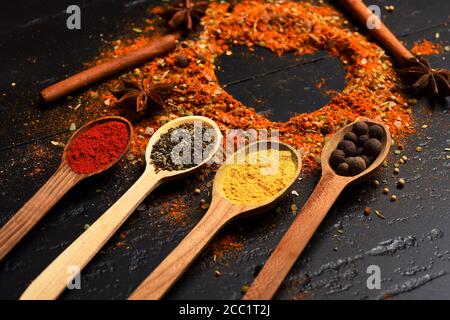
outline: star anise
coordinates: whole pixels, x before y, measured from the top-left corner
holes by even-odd
[[[208,3],[207,1],[192,2],[189,0],[184,0],[179,3],[168,8],[164,10],[163,14],[166,18],[170,27],[174,29],[183,29],[186,31],[190,31],[193,29],[194,23],[198,22],[205,13]]]
[[[398,71],[407,84],[411,85],[414,91],[418,94],[424,94],[433,99],[446,97],[450,95],[450,86],[449,82],[450,78],[450,71],[445,69],[433,69],[425,58],[421,57],[417,57],[406,60],[403,67]]]
[[[148,107],[148,105],[152,103],[159,106],[164,106],[163,96],[169,93],[174,86],[168,82],[156,82],[152,81],[152,78],[147,78],[139,82],[136,82],[128,80],[122,80],[122,87],[118,90],[112,90],[111,93],[118,99],[117,103],[123,105],[135,104],[137,112],[145,111]]]

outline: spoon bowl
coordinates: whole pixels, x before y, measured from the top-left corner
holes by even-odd
[[[264,140],[252,143],[236,151],[234,155],[230,156],[218,170],[213,181],[213,202],[219,199],[222,201],[229,202],[232,206],[236,208],[239,215],[246,214],[254,214],[262,212],[274,207],[281,198],[284,197],[287,192],[299,175],[302,167],[302,161],[300,156],[294,148],[286,144],[276,141]],[[236,156],[244,156],[257,151],[258,150],[266,150],[273,149],[283,151],[289,151],[291,154],[296,167],[296,170],[291,181],[288,182],[284,188],[271,197],[264,201],[256,204],[247,204],[245,205],[233,203],[232,201],[228,200],[223,190],[223,188],[225,177],[225,167],[227,164],[231,164]]]
[[[342,179],[342,183],[351,184],[355,184],[363,181],[367,179],[369,175],[383,163],[389,151],[392,141],[389,129],[385,124],[371,119],[360,117],[355,121],[347,125],[333,135],[323,148],[321,155],[321,159],[322,175],[329,174],[336,176],[337,179]],[[364,121],[370,125],[376,124],[380,126],[384,129],[382,138],[380,140],[382,147],[380,154],[374,160],[369,167],[359,174],[352,176],[342,176],[337,174],[330,164],[330,158],[333,151],[336,150],[337,146],[344,138],[345,134],[352,131],[352,126],[358,121]]]
[[[113,121],[120,122],[126,125],[128,133],[128,141],[126,146],[122,153],[113,161],[106,167],[100,169],[90,173],[80,173],[76,172],[77,174],[86,178],[103,172],[109,169],[117,164],[121,160],[128,150],[130,146],[132,138],[133,132],[133,127],[131,123],[126,119],[122,117],[118,116],[105,116],[91,121],[84,125],[75,132],[67,142],[63,152],[61,164],[62,165],[70,167],[68,164],[68,155],[71,143],[78,137],[85,132],[90,129],[98,125]]]
[[[388,127],[377,121],[365,118],[359,118],[334,134],[324,147],[321,156],[322,174],[318,184],[313,192],[279,243],[245,295],[243,300],[264,300],[272,298],[296,261],[312,237],[329,210],[344,188],[349,185],[361,182],[370,174],[383,163],[389,151],[391,144],[391,139]],[[339,142],[343,140],[345,133],[351,131],[353,124],[359,121],[364,121],[370,124],[378,124],[383,128],[384,133],[381,140],[382,146],[382,150],[372,164],[362,172],[353,176],[344,176],[338,175],[330,165],[330,161],[331,153],[336,149]]]
[[[209,118],[201,116],[187,116],[175,119],[163,125],[153,134],[148,143],[145,156],[147,165],[147,169],[152,170],[158,175],[164,177],[165,181],[170,180],[173,178],[180,178],[189,175],[202,167],[211,161],[218,151],[220,147],[222,139],[222,135],[220,129],[216,123]],[[210,152],[203,158],[201,162],[192,167],[181,170],[158,170],[154,165],[151,158],[152,151],[155,145],[160,139],[163,134],[167,133],[170,129],[178,127],[183,124],[197,124],[206,125],[207,128],[211,129],[214,137],[214,141],[210,147]]]

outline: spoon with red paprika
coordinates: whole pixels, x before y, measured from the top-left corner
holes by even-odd
[[[6,256],[13,248],[73,186],[82,180],[105,171],[118,163],[129,148],[133,129],[131,123],[124,118],[116,116],[107,116],[95,120],[88,123],[75,132],[66,145],[59,168],[22,208],[0,229],[0,260]]]

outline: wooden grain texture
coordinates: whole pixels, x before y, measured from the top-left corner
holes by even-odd
[[[267,300],[272,298],[289,272],[292,267],[299,257],[343,189],[350,184],[359,182],[365,179],[370,173],[381,165],[387,156],[391,143],[390,133],[388,127],[377,121],[365,118],[359,118],[354,122],[349,124],[333,135],[324,147],[322,151],[321,158],[322,176],[317,186],[275,249],[249,289],[243,298],[245,300]],[[384,135],[381,140],[383,148],[381,152],[370,166],[366,170],[355,176],[341,176],[336,174],[329,164],[329,160],[332,152],[336,149],[339,142],[343,140],[345,133],[351,131],[354,123],[363,120],[372,124],[380,124],[384,129]]]
[[[22,300],[45,300],[56,299],[65,289],[67,285],[76,275],[67,272],[73,266],[81,270],[95,255],[104,245],[125,221],[142,201],[160,182],[153,170],[147,170],[126,193],[60,255],[33,281],[20,298]]]
[[[371,35],[375,37],[394,57],[400,65],[406,60],[414,57],[411,53],[386,26],[382,23],[380,19],[373,14],[363,2],[362,0],[338,0],[346,9],[353,16],[365,27],[367,27],[367,21],[372,21],[373,24],[379,24],[379,28],[367,29]]]
[[[66,163],[63,163],[44,185],[35,193],[31,199],[27,201],[24,205],[0,230],[0,260],[6,256],[13,248],[46,214],[63,196],[70,189],[84,177],[76,173],[71,170]]]
[[[277,246],[251,286],[244,297],[244,300],[261,300],[271,299],[298,258],[312,237],[333,204],[343,189],[342,183],[339,182],[333,174],[327,174],[322,176],[317,186],[304,206],[297,215],[292,224]]]
[[[221,228],[229,222],[245,206],[235,206],[224,199],[216,196],[205,215],[186,237],[180,243],[138,287],[129,298],[131,300],[156,300],[162,298],[164,294],[168,291],[187,269]]]

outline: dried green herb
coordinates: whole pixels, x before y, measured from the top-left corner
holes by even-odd
[[[195,123],[183,124],[177,127],[169,129],[166,133],[162,134],[160,138],[153,147],[150,157],[154,166],[159,170],[175,171],[176,170],[184,170],[195,166],[201,163],[204,159],[208,157],[212,151],[212,144],[215,140],[215,136],[212,129],[203,125]]]

